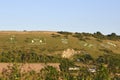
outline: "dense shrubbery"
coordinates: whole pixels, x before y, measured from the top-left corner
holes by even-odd
[[[112,40],[120,40],[120,36],[115,34],[116,33],[112,33],[108,35],[107,34],[107,39]]]
[[[93,38],[94,37],[98,39],[106,39],[106,36],[104,35],[100,32],[97,32],[93,34]]]
[[[82,61],[76,63],[76,61],[74,60],[70,60],[65,58],[59,59],[58,58],[60,65],[59,64],[60,71],[59,71],[55,68],[51,66],[47,66],[42,69],[38,72],[35,72],[34,70],[27,72],[25,72],[21,73],[20,68],[18,64],[13,64],[13,66],[9,66],[7,70],[3,70],[3,71],[0,77],[0,80],[61,80],[59,79],[66,80],[119,80],[120,78],[120,76],[115,74],[120,74],[120,55],[118,54],[114,54],[110,52],[109,54],[104,54],[104,55],[97,58],[96,60],[92,58],[92,56],[88,54],[77,55],[75,59],[79,59],[84,61],[80,62]],[[33,62],[38,60],[39,63],[39,57],[35,57],[38,56],[38,55],[34,53],[30,53],[29,55],[25,53],[23,58],[23,54],[21,56],[23,61]],[[56,61],[56,58],[53,57],[49,58],[45,56],[40,56],[44,58],[41,58],[42,61],[43,59],[43,63],[45,59],[48,63],[50,59],[51,61],[49,62],[55,61]],[[16,56],[16,60],[13,59],[13,61],[15,61],[20,60],[22,59],[18,56],[17,58],[17,56],[10,53],[8,54],[12,55],[8,58]],[[89,71],[90,67],[90,65],[95,66],[95,72],[91,72]],[[79,70],[73,71],[75,70],[71,71],[68,69],[71,67],[79,67]],[[85,63],[84,66],[80,66],[76,65],[79,63]],[[90,64],[89,65],[89,61],[94,61]],[[4,55],[2,54],[0,55],[5,56],[6,55],[4,52]],[[24,58],[25,56],[26,58],[25,60]],[[8,60],[7,58],[6,62]],[[106,52],[105,49],[104,51]],[[2,57],[1,58],[3,61]],[[109,52],[108,50],[107,52]],[[18,59],[19,57],[20,59]],[[12,59],[10,60],[12,61]],[[53,59],[55,60],[52,60]]]
[[[73,33],[64,31],[60,31],[56,33],[58,33],[64,35],[65,38],[68,38],[69,35],[73,35],[71,34]]]
[[[64,72],[69,72],[69,67],[75,66],[73,65],[75,64],[71,61],[67,59],[62,59],[60,62],[60,66],[59,66],[61,71]]]
[[[71,34],[73,33],[64,31],[61,31],[57,32],[57,33],[65,35],[73,35]]]
[[[77,32],[72,36],[78,38],[80,40],[86,40],[88,38],[86,37],[91,37],[92,36],[98,39],[99,40],[107,40],[105,39],[112,40],[120,40],[120,36],[114,33],[112,33],[107,35],[103,35],[101,32],[97,32],[93,34],[89,33],[77,33]]]
[[[63,77],[67,80],[72,80],[70,79],[75,80],[119,80],[120,78],[120,76],[117,74],[120,74],[120,63],[119,65],[120,59],[120,55],[118,54],[114,54],[110,52],[112,51],[106,51],[111,53],[105,54],[103,56],[99,56],[97,59],[93,59],[91,55],[88,54],[76,55],[76,57],[75,57],[73,62],[67,59],[63,59],[60,64],[60,68],[62,72],[62,75],[66,77]],[[69,67],[74,67],[72,68],[78,67],[77,64],[80,64],[78,63],[82,63],[85,65],[83,66],[79,66],[79,69],[76,73],[76,71],[73,71],[73,72],[69,70]],[[93,68],[97,71],[95,72],[91,72],[88,70],[92,67],[89,66],[93,66],[96,68]],[[76,65],[76,62],[76,61],[74,60],[79,59],[79,61],[78,61]],[[88,61],[92,61],[92,63],[90,62]],[[75,74],[77,75],[74,75]]]
[[[0,53],[0,62],[20,62],[24,63],[25,62],[31,63],[42,62],[55,62],[55,63],[60,61],[62,59],[55,56],[41,55],[40,55],[36,53],[30,52],[32,53],[23,53],[25,52],[18,53],[4,52],[2,53]]]
[[[84,36],[80,33],[76,33],[72,36],[78,38],[80,40],[84,40]]]
[[[80,62],[86,64],[93,63],[94,61],[93,57],[89,54],[83,54],[79,55],[75,55],[75,58],[73,59],[74,63],[75,61]]]
[[[56,34],[52,34],[52,36],[50,37],[57,38],[61,36],[57,34]]]
[[[105,40],[105,39],[112,40],[120,40],[120,36],[114,33],[108,34],[109,35],[104,35],[100,32],[97,32],[93,34],[93,38],[94,37],[98,39]]]

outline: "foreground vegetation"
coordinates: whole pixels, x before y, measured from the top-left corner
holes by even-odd
[[[72,64],[68,63],[67,64],[63,62],[64,63],[60,63],[62,64],[60,65],[63,70],[59,71],[55,68],[51,66],[47,66],[46,64],[46,67],[42,69],[38,72],[36,72],[33,70],[32,70],[28,72],[21,72],[18,64],[14,64],[14,65],[9,67],[7,70],[3,70],[3,71],[0,77],[0,80],[118,80],[120,79],[120,75],[119,77],[118,72],[116,75],[115,72],[108,70],[110,69],[106,67],[102,64],[97,65],[96,68],[97,66],[96,72],[93,72],[95,73],[89,71],[88,68],[89,67],[80,67],[78,71],[71,71],[67,70],[66,66],[67,68],[67,66]],[[64,68],[66,69],[63,69]]]
[[[94,59],[91,55],[87,54],[80,54],[74,55],[74,57],[73,59],[61,58],[58,63],[60,63],[59,68],[59,70],[52,66],[47,65],[48,62],[49,64],[49,59],[43,58],[43,60],[46,59],[46,62],[43,61],[43,64],[44,62],[46,66],[39,71],[37,72],[33,70],[31,70],[27,72],[22,71],[21,73],[21,68],[19,64],[18,63],[17,59],[20,60],[17,57],[12,66],[8,66],[8,69],[3,69],[3,70],[0,77],[1,80],[62,80],[60,79],[65,80],[119,80],[120,78],[120,55],[118,54],[111,53],[107,53],[102,56],[97,57],[99,58]],[[38,61],[36,60],[37,55],[35,56],[29,56],[30,61],[32,62],[39,62],[39,58]],[[55,59],[52,61],[54,62],[57,60]],[[26,60],[26,62],[28,61],[29,63],[29,60]]]

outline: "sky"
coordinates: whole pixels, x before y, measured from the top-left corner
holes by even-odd
[[[0,0],[0,30],[29,30],[56,31],[62,31],[81,32],[88,32],[93,33],[99,31],[103,33],[104,34],[108,34],[113,33],[120,34],[120,0]]]

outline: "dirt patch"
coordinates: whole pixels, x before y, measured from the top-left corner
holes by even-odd
[[[68,49],[64,51],[63,50],[62,57],[65,58],[69,58],[76,54],[79,54],[80,52],[81,51],[76,51],[73,49]]]
[[[25,64],[21,63],[18,63],[18,65],[20,65],[22,73],[23,71],[26,72],[33,70],[37,72],[38,72],[43,68],[48,65],[51,66],[55,67],[58,71],[59,69],[59,63],[50,63],[44,64],[46,63],[23,63]],[[12,66],[14,64],[12,63],[0,63],[0,74],[3,70],[4,69],[8,69],[8,66]]]

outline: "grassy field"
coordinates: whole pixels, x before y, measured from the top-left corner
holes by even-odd
[[[6,51],[7,53],[7,51],[16,50],[29,51],[27,52],[32,51],[33,51],[39,54],[47,54],[51,55],[56,54],[60,54],[65,50],[69,48],[72,49],[83,51],[85,51],[85,52],[90,54],[94,57],[96,57],[103,54],[105,53],[100,49],[107,49],[113,51],[115,53],[120,53],[120,41],[116,41],[106,40],[99,41],[95,38],[91,37],[87,37],[90,38],[85,40],[85,41],[80,40],[76,38],[71,35],[70,34],[67,38],[63,35],[56,32],[44,31],[28,31],[24,32],[16,31],[1,31],[0,34],[0,52]],[[113,44],[116,46],[110,45],[112,44]],[[109,44],[107,43],[111,43],[111,44]],[[56,37],[53,36],[58,36]]]

